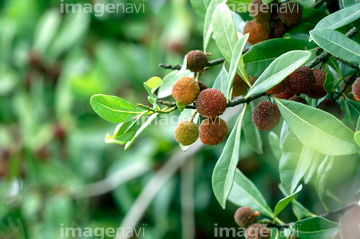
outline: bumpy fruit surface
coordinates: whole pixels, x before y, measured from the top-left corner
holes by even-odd
[[[175,132],[174,137],[175,135],[175,140],[179,143],[185,146],[193,144],[198,138],[199,136],[199,130],[197,124],[196,124],[193,122],[187,121],[183,121],[175,128]]]
[[[233,86],[232,97],[235,97],[243,95],[246,93],[248,86],[244,80],[237,74],[236,75],[234,79]]]
[[[201,91],[197,99],[196,104],[196,109],[198,110],[199,114],[205,118],[214,118],[223,114],[226,109],[227,103],[226,99],[222,92],[216,89],[210,88],[207,89],[202,91]]]
[[[270,10],[270,6],[262,3],[262,0],[252,0],[248,7],[248,11],[250,15],[251,16],[256,20],[259,22],[267,22],[270,20],[271,16]]]
[[[187,67],[190,71],[194,72],[198,72],[203,70],[206,66],[208,61],[208,59],[205,53],[199,50],[192,50],[194,51],[190,51],[186,56],[187,63]]]
[[[287,85],[287,89],[292,92],[298,95],[301,94],[306,94],[310,92],[313,88],[315,86],[316,80],[314,75],[312,71],[309,67],[305,66],[301,66],[293,72],[287,77],[288,80]]]
[[[325,96],[327,93],[323,85],[324,85],[326,78],[326,72],[323,71],[319,69],[314,69],[312,70],[316,80],[315,86],[313,88],[307,95],[311,98],[315,99],[319,99]]]
[[[197,82],[193,78],[189,77],[184,77],[175,82],[172,89],[172,94],[175,100],[184,105],[187,105],[195,101],[200,91],[200,88]]]
[[[287,31],[287,27],[282,21],[278,20],[277,19],[274,23],[273,28],[273,36],[276,38],[280,38],[284,36]]]
[[[205,144],[210,145],[215,145],[219,144],[225,140],[227,133],[228,129],[225,121],[218,117],[214,118],[216,119],[204,119],[200,125],[199,128],[199,133],[201,141]]]
[[[281,115],[279,110],[277,106],[267,101],[264,101],[259,104],[254,108],[252,116],[252,120],[254,124],[258,129],[267,131],[272,129],[277,126],[280,120]]]
[[[293,96],[289,98],[289,100],[301,103],[308,105],[308,104],[305,98],[298,96]]]
[[[244,35],[248,33],[249,33],[249,36],[247,41],[248,43],[253,45],[255,44],[266,40],[269,39],[270,30],[271,30],[268,22],[258,22],[255,20],[251,20],[253,21],[249,21],[244,27],[243,32]]]
[[[284,80],[282,81],[276,85],[272,87],[272,88],[265,92],[268,94],[278,94],[286,90],[287,82],[288,81]]]
[[[282,92],[281,93],[273,95],[275,97],[281,99],[286,99],[286,100],[295,95],[294,94],[294,93],[290,91],[286,90]]]
[[[261,214],[257,211],[255,212],[254,210],[249,207],[242,207],[236,210],[234,217],[235,221],[240,227],[247,228],[257,220],[257,217]]]
[[[338,102],[331,99],[324,99],[323,101],[319,103],[318,108],[327,112],[333,115],[339,119],[342,119],[344,115],[344,113],[339,103]]]
[[[300,20],[302,16],[302,11],[300,6],[298,3],[292,2],[289,1],[289,2],[282,3],[279,8],[278,16],[283,23],[288,26],[292,26],[298,23]]]
[[[356,101],[360,101],[360,78],[357,78],[353,84],[352,87],[352,91],[353,97],[354,97]]]
[[[248,227],[245,233],[245,235],[246,239],[268,239],[270,238],[270,234],[269,229],[265,226],[261,224],[257,223],[255,223]]]

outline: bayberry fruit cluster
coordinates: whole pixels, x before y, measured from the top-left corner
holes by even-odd
[[[254,223],[257,221],[258,217],[261,214],[257,211],[255,211],[249,207],[241,207],[235,212],[234,219],[237,224],[241,227],[246,228],[245,237],[247,239],[266,239],[270,238],[270,234],[269,230],[266,226],[259,223]]]
[[[292,2],[286,2],[278,4],[277,0],[275,0],[270,4],[265,4],[260,0],[253,0],[249,5],[248,9],[249,13],[255,20],[250,21],[244,26],[243,33],[244,35],[249,33],[248,43],[253,45],[260,42],[273,38],[282,38],[287,31],[288,27],[295,25],[299,22],[302,16],[302,11],[300,5],[296,3]]]

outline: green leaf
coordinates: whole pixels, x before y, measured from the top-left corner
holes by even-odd
[[[356,153],[356,149],[353,138],[354,132],[343,124],[342,122],[332,115],[319,109],[296,102],[274,98],[283,117],[292,131],[305,146],[315,151],[317,151],[326,155],[347,155]]]
[[[325,160],[326,156],[322,154],[318,153],[316,153],[314,158],[308,170],[304,176],[304,180],[305,184],[308,184],[316,175],[318,169],[321,163]]]
[[[275,207],[274,212],[274,218],[287,206],[289,202],[293,200],[302,189],[302,185],[300,185],[293,194],[290,195],[280,200]]]
[[[247,12],[248,8],[248,6],[251,2],[253,0],[228,0],[226,3],[232,11],[239,12]]]
[[[229,79],[229,75],[227,71],[226,70],[225,66],[223,65],[221,70],[216,78],[212,87],[220,91],[225,95],[227,94],[228,85]]]
[[[253,210],[258,211],[265,216],[273,218],[274,214],[264,198],[258,189],[251,180],[249,180],[246,176],[242,174],[240,170],[236,169],[235,178],[233,187],[229,196],[229,200],[236,205],[240,207],[245,206],[251,207]]]
[[[360,118],[359,116],[356,127],[356,131],[354,135],[355,142],[356,142],[359,147],[360,147]]]
[[[333,92],[334,86],[334,81],[335,81],[332,75],[328,73],[326,75],[326,79],[324,83],[324,87],[327,93],[331,94]]]
[[[234,127],[225,145],[222,153],[220,157],[215,166],[212,177],[212,185],[215,196],[222,207],[225,208],[226,206],[226,201],[230,193],[234,180],[236,167],[239,160],[240,154],[241,130],[242,121],[247,107],[247,105],[245,104],[241,114],[240,114]]]
[[[247,74],[248,74],[254,77],[259,77],[260,75],[276,58],[289,51],[296,50],[305,50],[307,49],[306,45],[303,40],[293,39],[287,39],[280,38],[276,39],[273,39],[261,42],[257,44],[252,46],[249,51],[244,54],[243,58],[245,63],[245,67]]]
[[[329,239],[334,238],[337,234],[339,230],[339,226],[338,224],[321,217],[316,217],[312,218],[306,219],[296,222],[294,226],[294,232],[295,236],[299,238],[314,239]]]
[[[114,143],[122,145],[126,144],[129,141],[133,138],[136,132],[136,131],[139,127],[136,123],[138,122],[138,118],[137,120],[133,121],[124,122],[119,124],[116,128],[113,135],[107,134],[105,138],[105,143]]]
[[[36,27],[34,35],[34,44],[33,48],[37,53],[44,54],[49,45],[54,38],[57,32],[59,26],[61,22],[61,17],[58,10],[56,9],[52,9],[45,12],[45,13],[40,19]]]
[[[354,5],[358,3],[358,1],[356,0],[341,0],[341,5],[342,3],[343,8],[347,8]]]
[[[90,102],[93,109],[100,117],[106,120],[111,122],[118,123],[129,121],[135,116],[144,112],[144,110],[139,108],[124,100],[119,97],[99,94],[91,97]]]
[[[295,1],[297,2],[302,6],[305,8],[312,8],[315,3],[316,0],[303,0],[299,1]]]
[[[271,88],[279,83],[295,70],[302,65],[307,61],[312,54],[308,51],[291,51],[284,54],[279,57],[269,65],[256,81],[247,93],[246,98],[252,95],[265,92]]]
[[[155,113],[151,115],[147,120],[136,132],[134,136],[131,140],[127,142],[125,146],[125,150],[129,149],[131,146],[142,132],[155,120],[158,115],[158,113]]]
[[[360,45],[354,41],[350,39],[343,34],[334,30],[328,29],[318,29],[310,31],[311,38],[315,41],[316,45],[317,44],[326,51],[333,55],[338,57],[344,60],[356,63],[356,64],[360,64]]]
[[[308,34],[309,32],[310,31],[314,29],[318,22],[328,15],[322,11],[321,11],[314,9],[302,9],[302,17],[299,22],[299,23],[289,29],[287,33],[290,34],[304,33]]]
[[[161,78],[157,77],[153,77],[151,78],[147,81],[144,84],[145,89],[149,92],[148,93],[152,95],[162,84],[162,82]]]
[[[225,0],[212,0],[207,10],[204,23],[203,36],[204,45],[203,47],[205,52],[211,38],[212,32],[212,18],[214,11],[219,4],[224,3],[227,1]]]
[[[191,3],[196,13],[201,20],[204,21],[207,10],[212,0],[190,0]]]
[[[323,28],[330,29],[337,29],[341,27],[345,26],[360,18],[360,3],[359,3],[349,8],[345,8],[341,10],[337,11],[330,15],[324,18],[316,25],[315,29],[319,29]]]
[[[176,103],[178,110],[182,112],[185,108],[186,106],[177,101]]]
[[[259,131],[255,126],[252,121],[252,113],[254,106],[253,102],[252,101],[249,105],[249,106],[245,112],[244,118],[242,126],[245,138],[249,146],[255,153],[262,154],[263,152],[263,146],[261,136]]]
[[[280,147],[280,140],[278,136],[275,132],[271,131],[268,136],[268,140],[272,151],[276,159],[279,160],[281,156],[282,152],[282,151]]]
[[[230,10],[224,3],[220,3],[213,13],[212,27],[215,38],[216,43],[221,53],[224,57],[229,64],[231,61],[235,46],[238,40],[238,38],[235,26],[232,17]]]
[[[242,52],[244,48],[248,38],[249,34],[247,34],[238,40],[235,46],[230,65],[229,72],[229,80],[227,90],[227,100],[230,101],[231,99],[231,92],[234,79],[236,74],[236,70],[239,69],[239,75],[249,86],[250,84],[247,75],[244,68],[244,63],[242,57]]]
[[[271,235],[270,239],[287,239],[287,235],[286,237],[283,232],[280,230],[276,228],[270,228],[270,237]]]
[[[177,75],[178,73],[178,71],[173,71],[167,75],[163,78],[163,82],[161,86],[159,87],[158,94],[157,94],[159,99],[168,97],[169,96],[172,94],[172,87],[177,80],[183,77],[192,75],[192,73],[190,70],[186,70],[183,74],[179,75]]]
[[[334,157],[328,156],[326,156],[325,160],[321,163],[319,167],[318,167],[316,180],[315,183],[315,189],[318,195],[320,200],[323,204],[325,207],[324,201],[324,197],[325,197],[328,186],[329,173],[332,168],[334,160]]]

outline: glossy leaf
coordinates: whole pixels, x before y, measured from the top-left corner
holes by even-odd
[[[324,18],[316,25],[315,29],[325,28],[330,29],[337,29],[343,26],[345,26],[360,18],[360,3],[359,3],[349,8],[342,9]]]
[[[247,74],[248,74],[254,77],[259,77],[262,72],[278,57],[285,53],[289,51],[296,50],[306,50],[307,48],[305,43],[304,45],[304,41],[295,39],[287,39],[279,38],[277,39],[273,39],[261,42],[251,47],[249,51],[245,53],[243,57],[244,59],[245,67]]]
[[[129,149],[130,147],[135,141],[142,132],[155,120],[158,115],[158,113],[155,113],[151,115],[147,120],[136,132],[132,139],[126,143],[125,148],[125,150]]]
[[[235,46],[238,40],[238,38],[235,26],[232,17],[230,10],[226,4],[223,3],[218,5],[213,14],[212,27],[215,38],[216,43],[221,53],[224,57],[229,64],[231,61]]]
[[[162,85],[162,81],[161,78],[157,77],[153,77],[151,78],[147,81],[144,84],[145,89],[150,93],[148,94],[152,94]]]
[[[358,3],[358,1],[356,0],[342,0],[340,1],[343,7],[343,8],[347,8],[354,5]]]
[[[274,214],[261,193],[251,180],[248,179],[240,170],[236,169],[234,184],[229,197],[229,200],[236,205],[240,207],[247,206],[251,208],[256,211],[258,211],[265,216],[273,218]]]
[[[221,70],[216,78],[212,87],[220,91],[225,95],[227,94],[228,85],[229,79],[229,75],[224,65],[223,65]]]
[[[356,42],[350,39],[343,34],[334,30],[328,29],[315,29],[310,32],[312,39],[322,48],[326,51],[333,55],[338,57],[344,60],[360,64],[360,45]]]
[[[299,3],[299,4],[305,8],[312,8],[315,3],[316,0],[302,0],[297,2]]]
[[[122,145],[126,144],[129,141],[133,138],[139,126],[140,125],[136,124],[138,122],[138,118],[137,120],[133,121],[124,122],[119,124],[116,128],[113,135],[107,134],[105,138],[105,143],[114,143]]]
[[[268,140],[272,151],[274,155],[277,160],[280,160],[281,154],[282,156],[282,151],[280,147],[280,140],[277,134],[272,131],[271,131],[268,136]]]
[[[274,217],[278,217],[276,216],[287,206],[289,202],[293,200],[302,189],[302,185],[300,185],[295,192],[288,196],[280,200],[275,207],[274,212]]]
[[[329,239],[334,238],[337,234],[339,230],[339,226],[338,224],[321,217],[316,217],[312,218],[306,219],[296,222],[294,226],[294,230],[295,236],[299,238],[314,239]]]
[[[311,54],[309,51],[291,51],[282,55],[272,62],[260,76],[253,85],[248,92],[246,96],[247,98],[252,95],[259,93],[263,93],[279,83],[295,70],[302,65],[307,61]]]
[[[215,196],[222,207],[225,208],[227,199],[230,193],[234,180],[236,167],[239,160],[240,154],[241,130],[242,121],[247,107],[245,104],[242,112],[239,116],[235,125],[225,145],[222,153],[215,166],[212,177],[212,185]]]
[[[99,94],[91,97],[90,103],[94,111],[102,118],[106,120],[111,122],[118,123],[125,122],[130,120],[137,115],[142,113],[145,111],[139,108],[124,100],[119,97]]]
[[[278,99],[275,98],[275,100],[283,118],[284,118],[292,131],[305,146],[315,151],[317,151],[326,155],[347,155],[356,153],[356,149],[353,138],[354,132],[343,124],[342,122],[332,115],[319,109],[296,102]]]
[[[253,102],[251,102],[245,112],[244,118],[242,126],[245,138],[247,143],[251,149],[255,152],[259,154],[263,154],[263,145],[260,133],[259,131],[255,126],[252,121],[252,113],[254,106]]]
[[[206,13],[204,24],[203,35],[204,46],[203,47],[205,52],[211,38],[212,32],[212,18],[214,11],[219,4],[224,3],[227,1],[225,0],[212,0],[210,3]]]
[[[235,46],[230,65],[229,72],[229,81],[227,89],[227,100],[230,101],[231,99],[231,92],[234,79],[237,69],[239,69],[239,75],[245,82],[249,82],[247,75],[244,68],[244,63],[242,57],[242,52],[244,48],[248,38],[249,34],[247,34],[238,40]]]
[[[359,116],[356,127],[356,131],[354,135],[355,142],[357,143],[358,147],[360,147],[360,118]]]

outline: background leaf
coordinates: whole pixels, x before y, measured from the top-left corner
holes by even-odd
[[[250,148],[255,152],[259,154],[263,154],[263,145],[260,133],[258,129],[255,126],[252,121],[252,112],[254,107],[254,103],[252,101],[247,108],[245,112],[242,128],[244,132],[244,136]]]
[[[287,206],[289,202],[293,200],[302,189],[302,185],[300,185],[296,190],[295,192],[288,196],[287,196],[279,201],[275,207],[274,212],[274,217],[275,217]]]
[[[327,239],[334,238],[337,234],[339,230],[339,225],[324,218],[319,217],[316,217],[312,218],[306,219],[296,222],[294,228],[294,232],[296,237],[310,239]]]
[[[212,87],[220,91],[225,95],[227,94],[228,85],[229,79],[229,75],[224,65],[223,65],[219,73],[216,78]]]
[[[332,115],[319,109],[296,102],[278,99],[274,98],[277,104],[282,116],[296,136],[304,145],[313,150],[328,155],[346,155],[355,153],[356,151],[353,138],[354,132],[344,125],[342,122]]]
[[[212,0],[190,0],[191,3],[196,13],[201,20],[204,21],[207,10]]]

